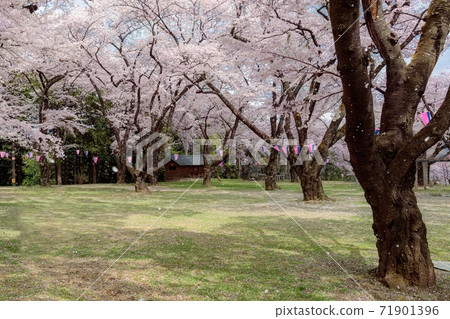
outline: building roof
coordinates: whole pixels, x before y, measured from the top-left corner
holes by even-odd
[[[203,166],[204,164],[203,156],[199,155],[179,155],[177,160],[175,160],[175,156],[173,155],[172,154],[171,160],[177,164],[181,166]]]

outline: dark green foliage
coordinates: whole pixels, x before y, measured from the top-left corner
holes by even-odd
[[[24,176],[23,185],[26,186],[32,186],[39,185],[40,183],[40,174],[39,163],[34,158],[32,159],[28,159],[24,161],[23,172],[24,172]]]

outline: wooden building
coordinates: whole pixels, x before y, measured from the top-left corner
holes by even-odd
[[[175,158],[176,156],[172,155],[171,159],[165,166],[164,181],[178,181],[184,178],[202,178],[204,174],[204,165],[203,156],[183,155],[178,156],[176,160]]]

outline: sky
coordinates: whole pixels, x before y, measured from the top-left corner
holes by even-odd
[[[447,71],[448,72],[450,72],[450,49],[448,48],[440,57],[434,71],[434,74],[436,74]]]

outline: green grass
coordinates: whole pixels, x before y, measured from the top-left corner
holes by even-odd
[[[232,180],[214,181],[210,189],[203,189],[199,180],[82,298],[92,300],[350,300],[367,298],[354,283],[308,235],[291,220],[255,183]],[[161,183],[150,194],[135,194],[132,186],[100,185],[67,186],[44,189],[38,187],[0,188],[0,300],[76,300],[179,196],[193,181]],[[376,281],[368,272],[376,266],[377,260],[374,237],[371,230],[371,213],[361,190],[356,190],[354,183],[330,182],[325,184],[325,191],[334,201],[309,204],[302,202],[298,184],[280,183],[283,190],[270,193],[301,226],[367,290],[377,299],[448,299],[450,283],[447,273],[438,272],[438,288],[422,291],[411,289],[405,292],[390,291]],[[450,260],[448,252],[449,243],[448,218],[450,211],[448,187],[419,192],[418,198],[428,227],[431,252],[434,260]]]

